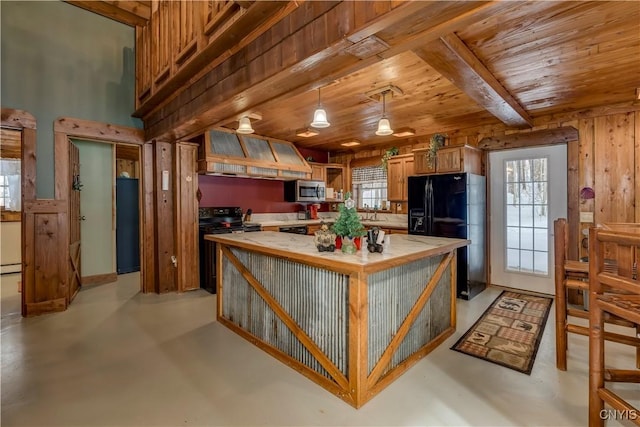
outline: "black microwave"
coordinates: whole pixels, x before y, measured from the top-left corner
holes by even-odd
[[[284,186],[285,193],[284,197],[286,202],[303,202],[312,203],[323,202],[325,201],[326,183],[322,181],[298,180],[294,181],[285,181]]]

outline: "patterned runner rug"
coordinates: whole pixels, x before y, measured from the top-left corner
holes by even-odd
[[[458,341],[451,349],[457,351],[504,366],[529,375],[532,369],[552,303],[552,298],[531,295],[508,291],[503,291],[500,295],[474,324]]]

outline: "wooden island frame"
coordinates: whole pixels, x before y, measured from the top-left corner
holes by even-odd
[[[313,245],[313,237],[273,232],[206,235],[206,238],[217,243],[217,320],[252,343],[296,370],[353,406],[359,408],[454,333],[456,324],[456,249],[468,244],[468,240],[406,235],[393,235],[389,250],[382,254],[370,254],[366,251],[355,254],[318,252]]]

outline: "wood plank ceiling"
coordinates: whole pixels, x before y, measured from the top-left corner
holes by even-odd
[[[359,39],[357,34],[349,34],[349,41],[360,41],[331,55],[315,55],[316,62],[291,68],[287,83],[273,85],[278,79],[267,79],[252,86],[242,106],[231,95],[226,102],[216,102],[207,113],[197,114],[188,121],[201,127],[221,126],[236,128],[238,116],[247,111],[258,111],[263,118],[252,123],[256,134],[292,141],[299,146],[336,152],[349,151],[340,144],[355,139],[362,143],[356,150],[382,145],[422,142],[431,134],[439,132],[453,133],[488,125],[502,125],[504,129],[532,128],[539,117],[610,106],[637,105],[636,92],[640,85],[640,7],[637,2],[510,1],[506,2],[421,2],[412,6],[412,13],[389,11],[389,19],[382,19]],[[393,136],[382,137],[374,134],[383,109],[379,98],[366,95],[389,84],[400,88],[401,92],[386,97],[386,113],[394,129],[414,128],[417,136],[400,139]],[[321,88],[321,98],[331,125],[310,138],[297,137],[296,130],[308,127],[318,102],[317,88]],[[179,137],[194,136],[200,129],[188,124],[173,134]],[[116,9],[121,3],[139,3],[142,8],[149,2],[74,2],[69,3],[108,3]],[[152,130],[151,138],[166,133],[166,129]],[[359,61],[349,61],[345,55],[354,55]]]

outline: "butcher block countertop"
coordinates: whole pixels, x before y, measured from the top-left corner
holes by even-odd
[[[204,238],[230,246],[234,246],[291,259],[341,270],[374,272],[422,258],[439,255],[470,244],[469,240],[414,235],[394,234],[389,236],[389,243],[384,249],[383,253],[369,253],[365,245],[355,254],[351,255],[343,253],[338,249],[334,252],[319,252],[313,242],[313,236],[266,231],[260,232],[208,235]]]

